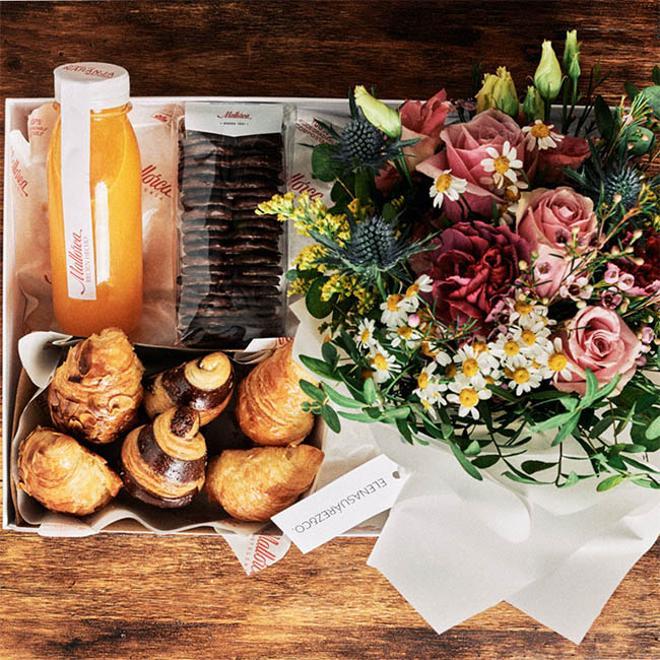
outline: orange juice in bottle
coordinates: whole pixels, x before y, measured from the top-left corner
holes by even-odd
[[[55,69],[55,96],[60,115],[51,137],[47,166],[48,184],[48,205],[53,301],[55,317],[61,330],[71,334],[85,336],[109,326],[121,327],[127,334],[136,327],[141,317],[143,288],[140,154],[135,134],[128,118],[129,107],[129,73],[120,66],[97,63],[66,64]]]

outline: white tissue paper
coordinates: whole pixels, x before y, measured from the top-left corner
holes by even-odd
[[[402,441],[396,429],[383,425],[351,425],[344,430],[342,421],[342,445],[352,444],[355,456],[381,451],[411,474],[386,521],[367,564],[378,569],[439,634],[504,599],[576,644],[580,642],[621,580],[644,553],[653,545],[660,531],[660,492],[628,484],[597,494],[593,480],[583,481],[568,489],[519,484],[500,476],[496,465],[480,482],[465,473],[449,450],[442,447],[412,446]],[[300,320],[293,353],[320,357],[320,338],[316,330],[319,322],[308,315],[302,300],[291,307]],[[537,444],[533,458],[542,457],[542,449]]]

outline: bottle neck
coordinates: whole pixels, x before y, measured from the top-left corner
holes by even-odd
[[[132,105],[129,101],[128,103],[115,107],[109,108],[105,108],[99,111],[90,111],[91,118],[107,118],[125,115],[132,109]],[[53,104],[57,111],[60,112],[60,104],[55,100]]]

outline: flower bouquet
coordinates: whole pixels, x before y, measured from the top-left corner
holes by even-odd
[[[288,192],[260,205],[259,212],[292,222],[309,243],[295,258],[288,276],[290,294],[303,296],[324,337],[320,358],[302,355],[301,360],[322,381],[300,383],[313,402],[304,404],[339,432],[342,419],[393,424],[407,443],[446,444],[469,476],[482,480],[482,470],[492,467],[516,482],[566,487],[594,477],[600,492],[627,481],[647,488],[660,489],[660,474],[648,457],[660,448],[660,389],[657,384],[660,283],[660,178],[652,173],[659,151],[660,69],[654,68],[652,85],[640,90],[628,84],[619,105],[611,109],[597,91],[604,78],[597,66],[582,76],[576,31],[568,32],[561,64],[548,41],[543,44],[541,59],[522,104],[506,68],[485,76],[474,98],[449,101],[444,89],[426,102],[408,101],[395,110],[358,85],[350,97],[351,118],[343,128],[318,121],[327,139],[312,151],[313,176],[332,185],[330,207],[320,199]],[[526,458],[540,438],[544,461]]]

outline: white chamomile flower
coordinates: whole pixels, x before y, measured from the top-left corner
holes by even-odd
[[[358,327],[357,343],[360,348],[365,349],[371,348],[376,342],[374,335],[375,329],[375,322],[371,319],[362,319]]]
[[[433,206],[440,208],[442,205],[445,197],[451,201],[457,201],[461,194],[465,193],[467,186],[467,180],[453,176],[450,169],[447,170],[442,170],[435,179],[429,190],[430,197],[433,198]]]
[[[491,344],[491,351],[495,356],[499,358],[501,362],[508,365],[517,358],[524,355],[523,352],[524,346],[521,341],[517,341],[511,334],[503,333],[498,336],[495,342]]]
[[[521,347],[521,351],[526,355],[537,356],[548,349],[550,343],[547,338],[551,332],[542,322],[538,322],[530,327],[514,328],[512,331],[513,338]]]
[[[461,373],[468,378],[472,378],[478,375],[488,375],[493,368],[497,367],[497,361],[494,357],[488,350],[487,345],[482,342],[475,342],[474,346],[466,344],[459,348],[454,358],[454,362],[458,365]]]
[[[546,317],[549,309],[545,306],[534,302],[530,302],[523,298],[521,298],[514,303],[510,317],[510,321],[513,322],[517,321],[524,326],[536,324],[540,317]]]
[[[427,275],[423,274],[412,284],[407,288],[403,298],[403,304],[407,311],[412,313],[417,311],[419,304],[419,294],[432,291],[433,280]]]
[[[464,417],[470,415],[476,420],[480,417],[477,408],[479,401],[488,399],[492,396],[492,392],[487,388],[486,380],[480,375],[470,379],[459,373],[454,380],[448,387],[453,392],[446,397],[448,401],[459,405],[458,417]]]
[[[381,346],[375,346],[372,350],[369,361],[373,371],[372,375],[375,382],[380,383],[387,381],[391,377],[393,373],[399,371],[401,367],[396,361],[396,357],[386,352]]]
[[[452,363],[452,359],[450,355],[444,351],[440,350],[434,353],[434,360],[441,366],[446,366]]]
[[[437,366],[435,363],[431,363],[423,368],[417,377],[417,388],[412,392],[419,398],[422,403],[426,402],[430,404],[444,403],[444,399],[441,393],[447,388],[441,383],[433,375]]]
[[[545,124],[541,119],[536,119],[533,125],[523,127],[522,131],[525,135],[526,149],[532,152],[536,147],[540,150],[544,150],[556,148],[559,142],[563,140],[563,136],[552,131],[555,125],[549,124]]]
[[[501,154],[492,146],[485,149],[489,157],[482,160],[481,165],[486,173],[492,173],[492,178],[495,184],[499,188],[503,188],[509,183],[516,183],[518,180],[518,175],[515,170],[520,170],[523,166],[522,161],[518,159],[516,149],[509,144],[508,140],[503,143]]]
[[[570,364],[564,350],[561,338],[557,337],[552,340],[549,350],[542,355],[539,360],[544,365],[544,377],[549,378],[553,378],[557,376],[567,379],[571,377],[572,372],[570,368]]]
[[[519,396],[536,388],[541,384],[542,376],[541,370],[534,368],[533,364],[519,364],[506,372],[507,377],[510,378],[510,385],[511,389],[515,390],[516,395]]]
[[[408,325],[401,325],[390,330],[387,335],[392,347],[396,348],[397,347],[404,343],[406,347],[413,349],[418,347],[421,342],[421,334],[416,330]]]
[[[383,310],[380,321],[390,328],[392,328],[405,323],[407,318],[408,310],[407,312],[408,305],[405,301],[404,296],[397,294],[392,294],[387,297],[387,300],[380,305],[380,309]]]

